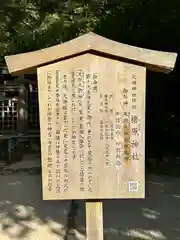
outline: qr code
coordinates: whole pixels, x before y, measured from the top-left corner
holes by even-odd
[[[132,181],[128,182],[128,190],[131,192],[137,192],[138,190],[138,182],[136,181]]]

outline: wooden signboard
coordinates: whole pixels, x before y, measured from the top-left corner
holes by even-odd
[[[43,192],[43,199],[47,200],[54,199],[85,199],[130,198],[144,198],[144,143],[145,121],[145,87],[146,71],[145,67],[138,66],[90,54],[85,54],[80,56],[38,68],[38,82],[40,113],[42,156]]]
[[[177,54],[173,53],[161,52],[130,46],[110,40],[93,33],[89,33],[65,43],[37,51],[5,57],[9,72],[15,75],[21,75],[25,73],[37,73],[40,117],[42,168],[43,200],[68,199],[86,199],[86,227],[88,240],[103,240],[103,209],[101,199],[116,198],[145,198],[145,103],[146,69],[168,73],[172,71],[176,62]]]

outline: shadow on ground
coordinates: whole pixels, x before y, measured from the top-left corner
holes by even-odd
[[[12,175],[0,176],[0,239],[7,240],[16,239],[20,240],[21,239],[36,239],[40,240],[48,239],[49,236],[51,240],[64,239],[65,233],[65,227],[67,223],[67,217],[69,209],[69,201],[42,201],[41,180],[41,175],[33,175],[29,176],[17,174],[18,175]]]
[[[146,199],[142,200],[104,200],[104,232],[105,240],[165,240],[165,239],[172,240],[180,239],[180,180],[175,178],[165,177],[150,176],[147,181],[146,192]],[[84,204],[81,201],[80,205],[79,214],[77,218],[77,223],[78,233],[84,236],[85,228]]]
[[[180,239],[180,180],[175,178],[165,177],[150,176],[147,182],[146,193],[146,199],[142,200],[104,200],[104,230],[105,240],[133,240],[137,239],[150,240],[165,240],[163,239],[173,240]],[[41,180],[41,175],[27,175],[17,174],[15,175],[8,175],[0,176],[0,239],[7,240],[30,240],[35,239],[42,240],[46,239],[57,240],[64,239],[70,202],[66,201],[42,201]],[[84,205],[83,201],[78,201],[79,207],[75,218],[76,226],[76,239],[85,239],[85,218]]]

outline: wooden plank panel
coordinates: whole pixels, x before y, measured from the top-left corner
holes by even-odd
[[[42,158],[43,196],[44,200],[53,199],[88,199],[123,198],[144,198],[144,158],[145,140],[144,136],[145,130],[145,90],[146,68],[88,54],[81,56],[43,67],[38,69],[38,83],[40,111],[41,142]]]

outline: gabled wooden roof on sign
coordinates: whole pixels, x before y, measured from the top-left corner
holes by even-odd
[[[124,61],[128,61],[136,64],[145,65],[148,69],[156,71],[161,71],[167,73],[172,71],[176,62],[177,54],[175,53],[164,52],[151,50],[132,46],[113,41],[101,36],[91,32],[86,34],[64,43],[60,44],[47,48],[36,51],[29,52],[15,55],[5,56],[6,63],[10,73],[14,75],[19,75],[30,72],[34,72],[38,67],[71,57],[73,57],[84,53],[93,51],[96,54],[106,56]]]

